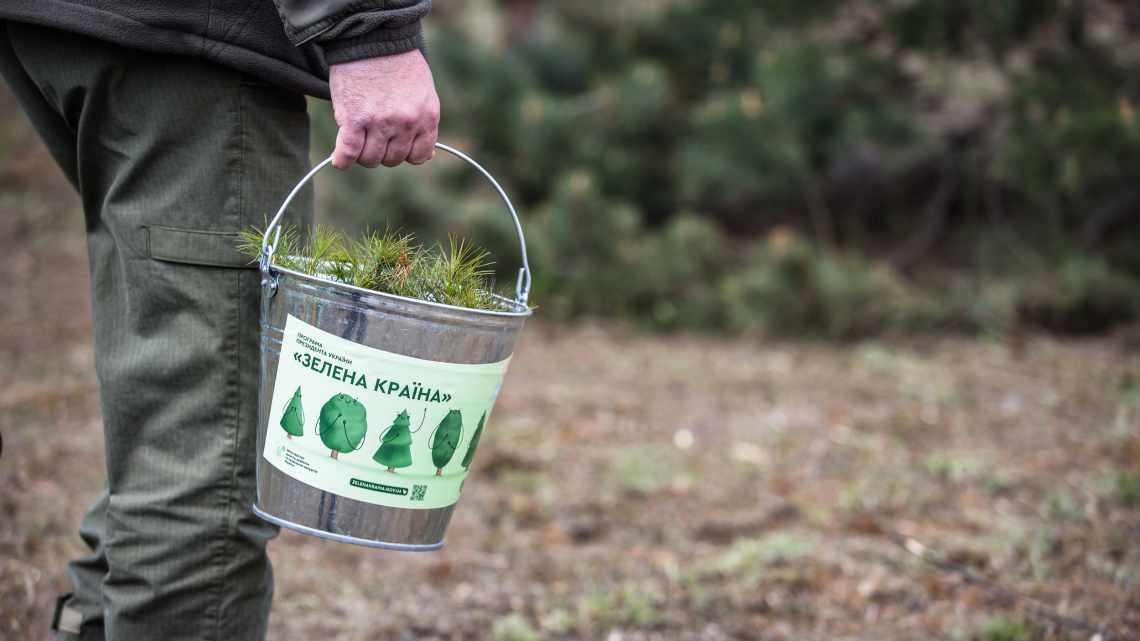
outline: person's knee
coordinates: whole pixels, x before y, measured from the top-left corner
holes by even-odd
[[[169,590],[202,588],[213,582],[225,581],[227,574],[263,573],[268,563],[265,551],[267,541],[275,535],[276,529],[250,513],[249,506],[241,503],[239,498],[219,489],[214,495],[179,497],[159,493],[149,496],[117,496],[112,494],[108,512],[106,548],[109,570],[105,583],[120,584],[158,595]],[[209,492],[208,488],[199,488],[190,494]]]

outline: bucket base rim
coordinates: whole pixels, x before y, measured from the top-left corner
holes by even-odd
[[[285,528],[323,539],[373,548],[401,551],[420,552],[427,552],[439,550],[444,546],[444,541],[432,544],[412,544],[392,543],[338,534],[295,523],[272,515],[264,511],[255,503],[251,506],[253,513],[264,520]]]

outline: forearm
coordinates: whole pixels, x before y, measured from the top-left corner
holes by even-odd
[[[373,57],[400,54],[422,47],[422,35],[421,20],[430,12],[431,0],[274,0],[283,23],[286,35],[296,45],[311,42],[322,48],[330,65]]]

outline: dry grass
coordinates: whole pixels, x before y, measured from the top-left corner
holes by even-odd
[[[375,552],[284,533],[271,549],[278,573],[278,595],[271,623],[271,639],[425,639],[525,641],[540,639],[976,639],[980,640],[1089,639],[1098,628],[1103,639],[1140,635],[1140,361],[1134,347],[1119,338],[1065,343],[1045,337],[1006,342],[936,339],[898,344],[766,344],[691,337],[646,337],[608,326],[561,327],[529,325],[443,552],[424,555]],[[0,286],[0,428],[5,438],[0,489],[0,639],[42,639],[54,593],[65,589],[63,559],[81,549],[74,525],[101,482],[101,437],[90,353],[85,263],[80,220],[72,201],[51,201],[59,186],[25,189],[15,175],[42,157],[31,152],[0,177],[0,268],[7,277]]]

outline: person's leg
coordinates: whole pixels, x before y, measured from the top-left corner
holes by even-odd
[[[101,582],[102,627],[107,639],[236,640],[263,638],[272,585],[265,545],[277,530],[252,515],[257,407],[259,274],[233,249],[238,230],[263,222],[306,168],[308,130],[303,98],[249,82],[239,73],[190,58],[153,55],[42,28],[14,24],[9,30],[11,48],[23,69],[74,134],[76,177],[88,221],[96,360],[105,426],[109,490],[99,546],[103,549],[107,571]],[[101,623],[84,610],[79,596],[72,598],[83,620],[81,637],[62,631],[61,639],[84,638]],[[300,207],[307,218],[310,200]]]
[[[60,605],[68,608],[70,613],[55,625],[71,629],[80,621],[89,622],[84,631],[84,639],[103,639],[102,620],[102,582],[108,570],[102,543],[108,494],[105,490],[85,515],[79,529],[80,536],[91,552],[71,562],[68,573],[74,591],[62,599]],[[66,176],[74,186],[78,186],[78,175],[75,134],[35,82],[22,66],[11,45],[8,33],[9,24],[0,24],[0,73]],[[62,613],[58,608],[54,615],[59,618]]]

